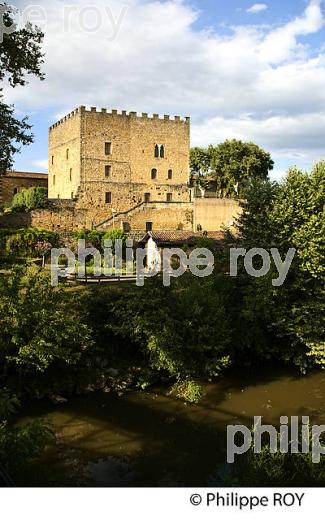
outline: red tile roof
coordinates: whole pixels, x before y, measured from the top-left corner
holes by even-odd
[[[214,231],[208,232],[204,235],[202,232],[182,231],[153,231],[145,234],[145,235],[140,242],[145,243],[149,240],[150,236],[158,245],[179,244],[186,244],[193,243],[197,239],[201,238],[206,237],[216,242],[222,242],[224,239],[224,233],[221,231]]]

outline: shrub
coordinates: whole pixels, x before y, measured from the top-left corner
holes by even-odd
[[[0,237],[2,241],[5,241],[5,246],[6,254],[8,255],[24,257],[28,256],[35,257],[36,249],[37,242],[46,242],[50,243],[52,247],[56,247],[59,243],[59,236],[57,233],[45,230],[32,228],[34,229],[8,230],[0,230]]]
[[[202,387],[193,380],[185,380],[187,381],[179,382],[175,383],[170,392],[170,395],[173,395],[188,402],[192,404],[197,404],[201,399],[203,395]]]
[[[312,462],[312,451],[306,454],[302,453],[301,436],[300,434],[299,443],[299,453],[294,454],[277,452],[271,453],[270,446],[264,442],[260,453],[255,453],[253,445],[250,447],[246,453],[236,457],[232,469],[232,475],[227,477],[225,485],[252,487],[257,486],[269,487],[278,486],[324,486],[325,480],[325,460],[322,456],[319,464]],[[278,447],[280,443],[280,433],[278,436]],[[312,443],[311,435],[308,442]],[[323,449],[325,444],[321,442]]]
[[[46,208],[48,203],[47,191],[45,188],[35,187],[33,188],[25,189],[15,195],[12,202],[11,206],[13,211],[30,211],[34,209]]]
[[[27,375],[34,379],[37,374],[44,373],[51,367],[61,370],[77,364],[83,352],[91,345],[90,330],[78,320],[79,316],[76,310],[71,308],[71,303],[64,291],[53,288],[50,282],[50,277],[43,271],[34,266],[27,269],[14,268],[10,277],[0,278],[0,320],[1,324],[0,347],[0,376],[10,372],[12,376],[26,377],[20,381],[23,385],[27,384]]]

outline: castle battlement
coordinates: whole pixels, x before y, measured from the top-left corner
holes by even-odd
[[[144,113],[141,113],[133,111],[127,112],[129,111],[113,109],[109,110],[105,108],[103,108],[80,106],[71,112],[55,123],[50,127],[50,131],[66,122],[70,119],[76,116],[81,116],[84,114],[89,114],[94,113],[98,115],[101,114],[106,117],[132,118],[152,120],[167,121],[171,121],[177,123],[184,123],[188,125],[190,124],[190,117],[183,117],[176,115],[175,116]]]

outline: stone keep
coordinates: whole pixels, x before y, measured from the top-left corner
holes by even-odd
[[[175,229],[191,206],[188,184],[189,178],[190,119],[166,116],[162,118],[155,114],[150,118],[147,113],[140,116],[134,112],[98,110],[94,107],[87,111],[85,107],[79,107],[51,127],[49,131],[49,199],[75,199],[75,208],[86,215],[87,227],[98,227],[116,215],[119,220],[134,221],[138,229],[145,229],[145,220],[150,219],[158,230],[160,226],[159,218],[168,223],[169,229]],[[183,223],[185,227],[192,224],[188,221]]]

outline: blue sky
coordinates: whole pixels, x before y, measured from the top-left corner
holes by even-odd
[[[36,142],[16,156],[15,169],[47,171],[47,126],[77,106],[84,105],[168,114],[190,115],[192,120],[192,145],[215,144],[229,138],[252,140],[270,151],[275,161],[274,178],[280,178],[291,164],[306,169],[325,155],[325,28],[322,2],[318,0],[249,1],[225,0],[154,0],[98,0],[90,4],[88,0],[49,0],[39,3],[42,15],[39,23],[46,34],[44,43],[46,80],[42,83],[32,77],[27,87],[6,90],[6,99],[16,105],[18,115],[29,114]],[[20,0],[15,3],[24,14],[31,2]],[[75,9],[67,14],[67,6]]]

